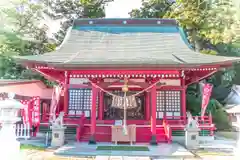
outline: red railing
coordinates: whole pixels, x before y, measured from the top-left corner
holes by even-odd
[[[81,114],[77,114],[79,115],[75,114],[65,114],[64,117],[64,123],[77,123],[75,122],[79,120],[79,118],[83,115]],[[43,114],[41,122],[46,123],[48,123],[50,115],[48,112],[47,114]],[[58,117],[59,113],[56,113],[56,117]]]
[[[79,120],[79,123],[76,129],[76,138],[77,142],[79,142],[82,134],[83,134],[84,124],[86,118],[84,114],[84,112]]]
[[[40,124],[40,122],[35,126],[32,125],[32,111],[33,111],[29,106],[28,109],[28,116],[27,118],[28,120],[27,124],[24,125],[28,125],[30,128],[31,136],[36,137],[38,132],[39,132]],[[20,109],[17,114],[18,115],[23,118],[25,116],[24,113],[24,109]],[[24,121],[24,118],[23,121],[19,123],[23,123],[23,124],[27,122]]]
[[[212,122],[212,118],[211,114],[208,116],[201,117],[199,116],[193,116],[193,118],[197,118],[198,120],[198,122],[200,126],[203,125],[210,125],[214,124]],[[173,121],[178,121],[178,124],[186,125],[187,123],[187,118],[186,118],[182,116],[165,116],[164,119],[167,119],[170,124],[172,120]]]
[[[199,128],[202,130],[209,130],[210,132],[210,136],[213,136],[214,135],[214,131],[216,130],[215,124],[213,124],[212,117],[212,116],[210,113],[209,116],[202,116],[204,117],[196,116],[192,117],[195,119],[197,118],[198,120]],[[182,129],[184,129],[186,124],[187,124],[187,118],[185,118],[182,116],[167,116],[164,118],[168,120],[168,124],[172,125],[170,126],[172,127]]]
[[[165,135],[167,139],[167,142],[170,143],[171,143],[172,139],[172,132],[171,128],[166,119],[163,119],[163,124]]]

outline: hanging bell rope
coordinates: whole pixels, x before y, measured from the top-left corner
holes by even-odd
[[[102,88],[94,83],[89,79],[88,80],[91,84],[93,86],[99,89],[109,95],[112,96],[112,107],[119,108],[123,109],[124,107],[123,108],[124,99],[128,98],[127,103],[128,103],[127,106],[128,109],[135,108],[137,107],[136,96],[137,96],[152,88],[152,87],[160,82],[160,80],[159,80],[148,87],[132,95],[128,96],[125,97],[125,98],[121,96],[119,96],[108,91]],[[163,83],[162,87],[164,85]]]
[[[120,96],[114,94],[102,88],[94,83],[89,79],[88,79],[92,86],[93,86],[99,89],[107,94],[111,96],[115,96],[120,97]],[[159,83],[161,80],[158,81],[154,83],[148,87],[130,96],[134,96],[135,97],[141,94],[150,89],[155,85]],[[166,84],[164,83],[163,83],[162,86]]]

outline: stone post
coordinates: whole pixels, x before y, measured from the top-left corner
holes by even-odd
[[[65,139],[65,131],[66,127],[63,126],[63,122],[64,112],[60,112],[60,113],[57,119],[55,120],[50,128],[52,129],[52,134],[51,147],[59,147],[64,145]]]
[[[238,112],[236,115],[237,120],[238,138],[236,147],[234,151],[234,155],[236,159],[237,157],[239,160],[240,154],[240,115]]]
[[[65,139],[65,132],[64,134],[66,127],[56,127],[52,126],[51,128],[52,130],[52,134],[51,147],[60,147],[64,145]]]

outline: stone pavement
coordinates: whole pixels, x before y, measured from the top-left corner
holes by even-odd
[[[63,146],[58,149],[54,152],[56,155],[63,156],[119,156],[140,157],[161,157],[170,159],[173,158],[182,158],[191,157],[191,159],[194,155],[182,146],[176,143],[169,144],[163,143],[156,146],[152,146],[147,144],[136,144],[133,146],[147,146],[149,149],[149,151],[111,151],[97,150],[98,145],[99,146],[107,146],[111,145],[115,146],[115,144],[107,143],[99,143],[95,145],[90,145],[87,143],[80,143],[74,142]]]
[[[239,160],[240,158],[235,157],[231,156],[227,156],[209,155],[203,155],[199,154],[200,157],[198,158],[159,158],[161,157],[156,158],[152,157],[153,158],[147,157],[128,156],[105,156],[87,157],[73,157],[69,156],[65,157],[59,156],[54,155],[54,153],[49,151],[45,151],[27,150],[22,150],[22,160],[201,160],[224,160],[228,159],[229,160]]]
[[[198,160],[195,158],[171,158],[173,159],[169,158],[157,158],[143,157],[123,156],[96,156],[96,159],[94,160]]]
[[[49,151],[45,151],[29,150],[22,150],[21,153],[21,159],[18,160],[92,160],[96,158],[85,158],[69,157],[71,156],[67,157],[55,156],[53,152]]]
[[[105,151],[97,151],[96,149],[97,145],[89,145],[86,143],[68,143],[68,145],[63,146],[56,150],[52,151],[40,151],[26,150],[22,151],[23,160],[72,160],[117,160],[174,160],[195,160],[199,159],[208,160],[216,160],[227,159],[232,160],[237,159],[235,160],[240,160],[240,158],[237,158],[231,155],[234,153],[232,152],[236,145],[236,141],[232,141],[227,139],[218,138],[218,139],[211,143],[205,143],[200,146],[201,150],[195,151],[194,153],[190,152],[180,145],[175,143],[171,144],[163,144],[156,146],[148,146],[150,150],[149,152],[136,152],[108,151],[108,153]],[[23,144],[31,144],[39,146],[35,144],[44,144],[43,142],[39,142],[35,140],[28,141]],[[109,143],[104,144],[103,142],[98,145],[109,145]],[[167,155],[172,155],[172,157],[167,157]],[[87,157],[85,158],[78,158],[80,157]],[[142,143],[138,145],[143,145]]]

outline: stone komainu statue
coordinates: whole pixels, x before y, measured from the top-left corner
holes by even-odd
[[[64,125],[63,124],[64,112],[60,112],[59,116],[53,121],[52,126],[56,127],[60,127]]]
[[[188,110],[187,115],[187,121],[188,123],[186,124],[190,124],[190,123],[193,119],[192,115]]]
[[[190,128],[198,128],[199,123],[198,125],[198,119],[196,116],[195,119],[193,118],[190,112],[187,112],[187,116],[188,120],[187,126]]]

